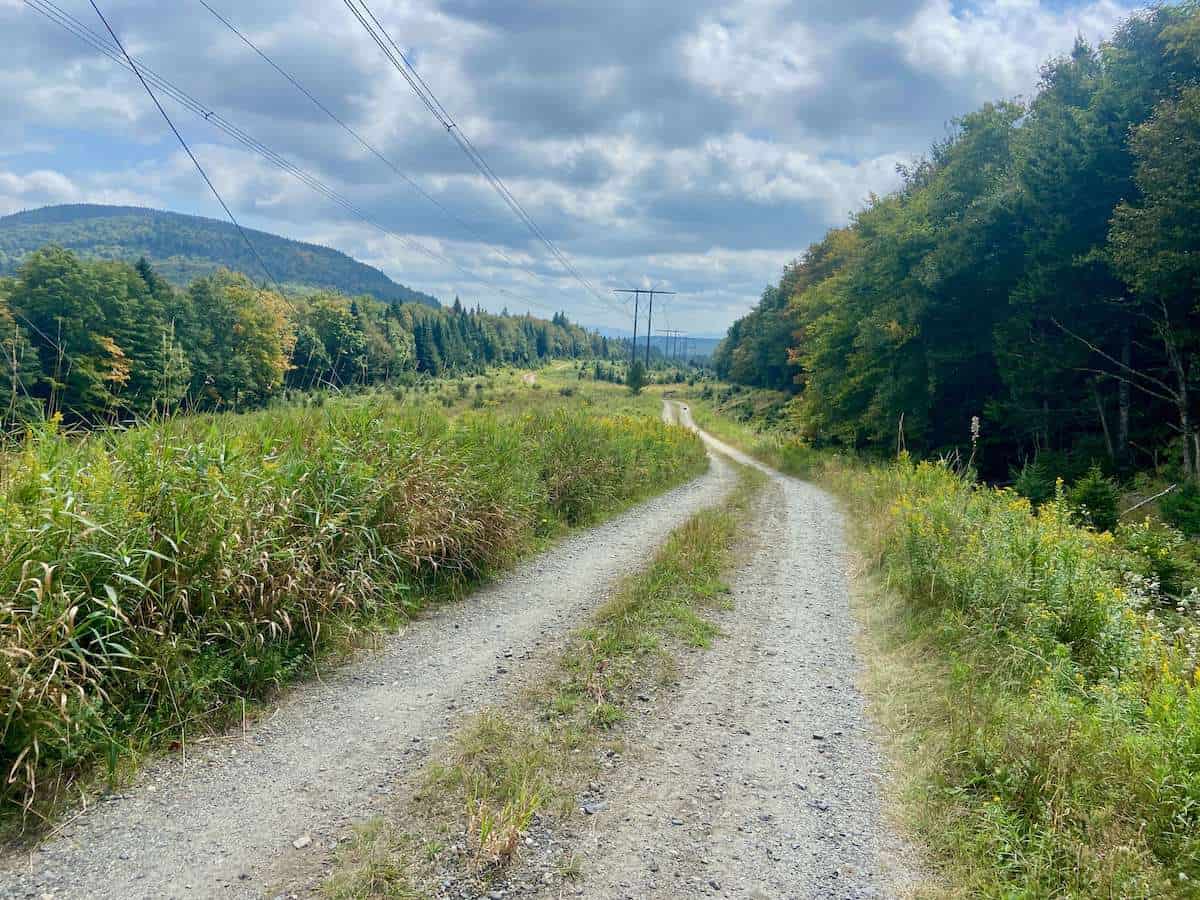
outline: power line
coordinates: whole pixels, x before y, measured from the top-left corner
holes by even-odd
[[[365,0],[342,0],[346,6],[401,75],[426,108],[444,128],[488,183],[514,214],[549,251],[568,273],[599,301],[607,305],[608,301],[578,270],[561,249],[549,239],[487,162],[469,138],[455,122],[404,53],[390,36]]]
[[[22,0],[27,6],[54,22],[122,66],[134,72],[143,83],[153,84],[162,93],[222,131],[244,147],[258,154],[375,229],[436,261],[457,269],[474,282],[487,285],[484,279],[458,262],[406,235],[399,234],[373,220],[347,199],[314,176],[292,163],[280,154],[251,136],[223,117],[142,63],[133,61],[117,41],[118,50],[104,38],[49,0]],[[519,295],[499,285],[489,285],[493,289],[523,303],[549,311],[558,312],[549,306]],[[271,277],[270,271],[264,265],[264,271]],[[244,237],[245,231],[238,225]]]
[[[197,0],[201,5],[257,55],[300,92],[322,112],[358,142],[365,150],[378,159],[413,190],[482,243],[490,244],[489,240],[469,223],[427,191],[417,182],[402,170],[389,158],[313,94],[293,75],[283,68],[225,16],[204,0]],[[520,268],[519,264],[493,244],[492,248],[513,266]]]
[[[404,53],[390,36],[364,0],[360,0],[361,9],[351,0],[344,0],[345,3],[387,58],[402,76],[427,109],[443,126],[514,214],[538,237],[577,279],[592,293],[597,293],[561,255],[490,167],[453,120]]]
[[[678,338],[686,333],[682,331],[673,329],[658,329],[657,333],[664,336],[663,341],[664,356],[667,360],[677,358]]]
[[[155,106],[215,197],[278,292],[282,297],[284,292],[249,237],[177,128],[138,68],[134,63],[122,43],[94,0],[88,0],[128,64],[152,100]]]
[[[487,245],[514,268],[525,271],[537,278],[536,274],[526,269],[469,223],[427,191],[422,186],[403,171],[389,158],[304,86],[296,77],[281,66],[227,18],[205,0],[196,0],[202,6],[265,62],[308,99],[317,108],[346,132],[367,151],[379,160],[418,194],[437,208],[481,243]],[[541,305],[541,309],[550,310],[549,306]]]

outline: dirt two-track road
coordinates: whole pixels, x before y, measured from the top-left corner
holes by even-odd
[[[387,806],[394,786],[413,774],[462,716],[502,701],[598,607],[621,576],[646,564],[663,537],[695,511],[719,502],[736,481],[735,468],[720,455],[759,465],[703,434],[714,454],[709,473],[596,528],[571,536],[458,605],[441,607],[387,640],[381,649],[288,694],[274,711],[247,730],[150,765],[129,788],[74,817],[33,853],[10,854],[0,862],[0,898],[241,898],[274,895],[293,869],[311,882],[313,854],[324,854],[352,824]],[[841,517],[833,499],[817,488],[767,470],[770,477],[743,564],[732,580],[734,608],[720,619],[725,635],[709,652],[688,656],[678,690],[641,724],[631,723],[629,760],[612,774],[603,810],[588,819],[575,840],[584,878],[543,892],[601,898],[720,896],[753,898],[888,897],[902,894],[911,870],[906,853],[880,815],[881,764],[860,692]],[[664,414],[692,427],[687,406],[669,403]]]

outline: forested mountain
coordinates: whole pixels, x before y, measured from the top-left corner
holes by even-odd
[[[232,223],[152,209],[83,204],[47,207],[0,217],[0,275],[11,274],[30,253],[48,244],[57,244],[87,259],[135,261],[145,257],[166,280],[179,287],[223,268],[243,272],[260,281],[267,276]],[[247,229],[256,251],[262,256],[273,277],[287,288],[299,291],[334,290],[349,295],[368,294],[380,300],[438,305],[436,298],[396,283],[380,271],[331,248],[290,240],[273,234]]]
[[[286,389],[333,389],[430,375],[478,373],[497,364],[532,365],[551,358],[608,358],[611,341],[568,321],[564,313],[547,320],[467,309],[456,299],[451,307],[381,302],[366,295],[352,298],[329,290],[287,298],[227,269],[196,279],[185,290],[174,287],[145,260],[136,263],[82,260],[61,247],[51,246],[30,254],[11,278],[0,277],[0,420],[8,425],[58,411],[74,421],[120,420],[175,409],[242,409],[262,404]],[[629,344],[613,341],[611,351],[624,359]]]
[[[1048,449],[1106,458],[1114,468],[1150,463],[1168,447],[1188,478],[1200,472],[1197,390],[1200,324],[1200,4],[1156,7],[1130,18],[1098,49],[1078,42],[1070,55],[1047,63],[1033,99],[991,103],[959,120],[954,135],[933,148],[928,158],[904,170],[901,190],[874,200],[845,227],[834,229],[786,268],[779,284],[766,289],[756,310],[732,326],[715,359],[720,374],[735,382],[792,391],[797,421],[816,441],[895,448],[898,437],[923,452],[968,445],[974,416],[980,417],[980,451],[993,472]]]

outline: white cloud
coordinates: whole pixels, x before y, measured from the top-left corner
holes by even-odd
[[[85,201],[115,204],[135,204],[144,202],[144,195],[123,189],[110,189],[100,186],[82,186],[74,180],[60,172],[47,169],[39,169],[22,174],[11,171],[0,170],[0,216],[23,210],[53,204],[76,203]]]
[[[803,22],[779,20],[780,4],[773,2],[749,2],[722,9],[719,17],[706,19],[682,42],[681,51],[687,76],[696,83],[733,102],[741,104],[767,102],[793,92],[818,86],[823,78],[816,64],[814,49],[818,43]]]
[[[1067,53],[1078,35],[1095,45],[1110,34],[1118,22],[1129,14],[1129,8],[1109,0],[1099,0],[1077,8],[1054,10],[1034,0],[985,0],[976,8],[956,11],[949,0],[929,0],[908,27],[896,35],[907,59],[916,69],[967,82],[980,100],[1029,92],[1036,85],[1038,67],[1050,57]]]
[[[985,100],[1032,90],[1044,59],[1069,51],[1077,32],[1094,41],[1106,35],[1127,9],[1115,0],[1088,0],[1073,6],[1034,0],[828,0],[691,0],[687,3],[530,4],[467,0],[379,0],[373,7],[459,124],[533,216],[595,285],[665,281],[683,292],[672,307],[692,331],[716,331],[751,304],[784,263],[865,200],[896,185],[895,167],[940,137],[944,122]],[[177,120],[227,201],[248,225],[341,248],[414,287],[441,295],[472,294],[492,307],[520,305],[502,289],[569,310],[594,325],[611,321],[497,199],[346,11],[323,0],[274,0],[217,7],[423,188],[488,235],[482,243],[411,190],[196,5],[110,0],[110,17],[131,48],[160,73],[320,178],[390,229],[471,270],[471,276],[380,232],[182,112]],[[13,0],[0,0],[0,30],[7,35],[0,100],[0,212],[62,202],[132,202],[218,217],[221,211],[131,75]]]

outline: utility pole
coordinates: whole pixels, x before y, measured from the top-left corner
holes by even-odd
[[[666,295],[673,295],[677,292],[654,290],[652,289],[647,291],[650,298],[650,302],[648,314],[646,345],[646,367],[649,368],[650,358],[650,352],[651,324],[653,305],[653,299],[655,294]]]
[[[638,321],[638,303],[642,289],[614,289],[614,293],[633,293],[635,296],[635,304],[633,324],[633,336],[631,342],[631,353],[630,362],[631,366],[636,360],[637,335]]]
[[[659,329],[658,333],[666,336],[664,342],[664,354],[672,359],[678,357],[679,342],[680,336],[686,333],[679,330],[663,329]]]
[[[648,318],[646,332],[646,344],[645,359],[646,367],[649,368],[650,358],[650,345],[652,330],[653,299],[655,295],[673,295],[677,292],[652,289],[613,289],[617,293],[633,293],[635,298],[634,325],[631,358],[631,363],[636,360],[638,302],[641,293],[648,293],[649,299]]]
[[[648,372],[650,366],[651,336],[651,327],[653,307],[653,292],[651,292],[649,297],[648,316],[646,339],[645,366]]]

